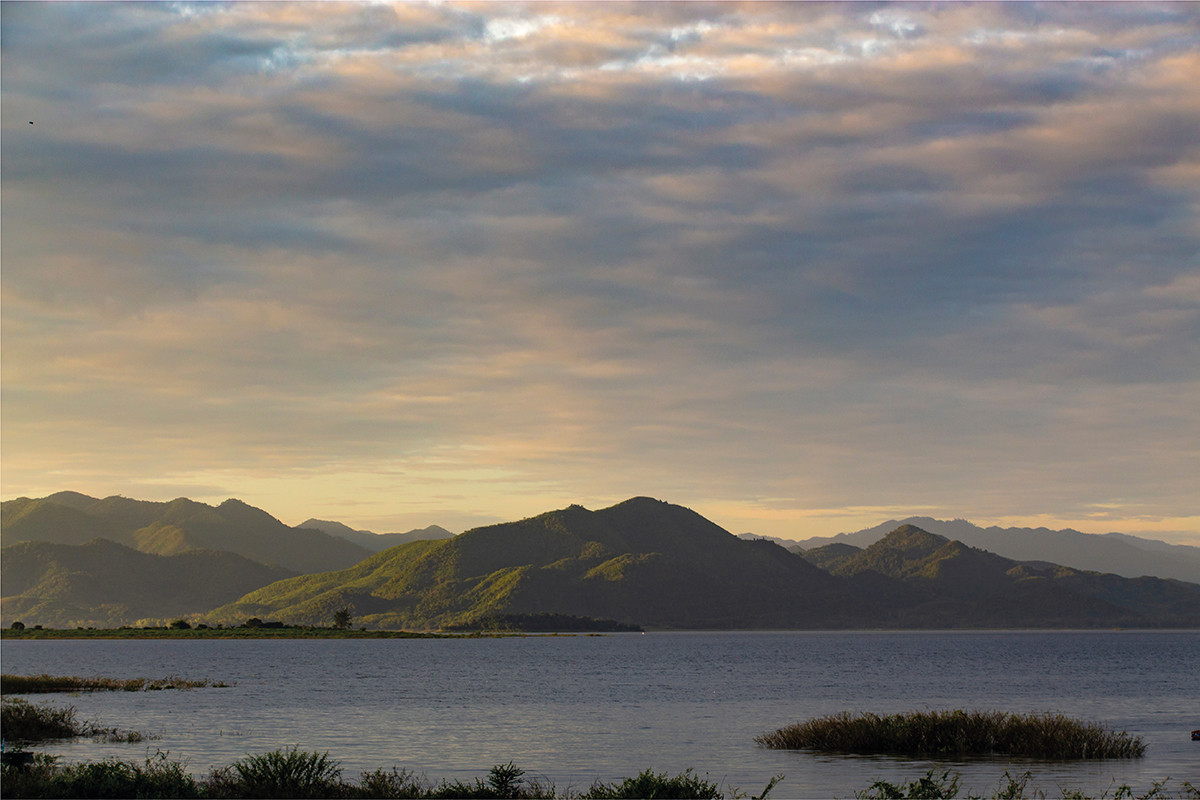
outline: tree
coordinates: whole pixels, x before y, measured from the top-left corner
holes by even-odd
[[[11,626],[11,630],[24,630],[26,626],[25,626],[23,622],[19,621],[14,621]]]
[[[333,620],[333,627],[340,630],[346,630],[350,628],[352,621],[352,613],[348,607],[345,607],[335,612]]]

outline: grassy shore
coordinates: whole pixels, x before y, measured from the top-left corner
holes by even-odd
[[[361,773],[357,781],[343,779],[343,768],[327,754],[288,749],[247,756],[198,780],[189,774],[185,765],[160,753],[140,763],[113,759],[60,766],[54,757],[37,754],[17,765],[5,763],[0,781],[6,798],[120,797],[169,798],[556,798],[617,800],[623,798],[747,798],[749,793],[702,778],[690,770],[674,776],[649,770],[615,782],[597,782],[584,791],[560,791],[553,785],[525,778],[525,771],[510,763],[493,767],[484,778],[436,782],[399,768]],[[862,800],[936,799],[960,797],[960,774],[934,770],[919,778],[897,784],[879,781],[853,795]],[[1178,789],[1162,780],[1140,795],[1124,785],[1096,796],[1063,788],[1060,796],[1066,800],[1115,799],[1134,800],[1200,800],[1200,789],[1185,781]],[[992,795],[962,794],[966,798],[1005,800],[1047,797],[1041,791],[1029,789],[1030,773],[1015,778],[1008,775]],[[766,798],[783,777],[772,778],[755,798]]]
[[[449,634],[425,632],[371,630],[343,630],[331,628],[302,626],[262,627],[236,627],[190,628],[186,629],[162,627],[143,628],[129,627],[100,629],[94,628],[55,629],[30,627],[23,630],[7,628],[0,630],[0,638],[5,640],[80,639],[373,639],[412,639],[457,638],[486,636],[491,637],[507,634]]]
[[[914,712],[882,716],[870,713],[854,715],[844,712],[795,724],[756,737],[757,743],[773,749],[800,749],[839,753],[961,757],[995,755],[1062,760],[1116,758],[1136,758],[1144,755],[1145,745],[1141,738],[1122,732],[1107,731],[1099,724],[1077,721],[1058,714],[1014,714],[1005,712],[953,710]]]
[[[228,766],[213,770],[206,778],[196,779],[187,772],[184,765],[161,754],[140,763],[114,759],[61,766],[51,757],[37,755],[18,766],[5,764],[1,780],[6,798],[123,797],[154,798],[581,798],[718,798],[747,796],[735,789],[724,792],[718,783],[700,777],[690,771],[674,776],[647,770],[637,776],[612,783],[597,782],[584,792],[559,792],[554,785],[527,779],[523,770],[510,763],[493,767],[485,778],[435,782],[398,768],[362,773],[358,781],[343,780],[341,766],[327,754],[287,749],[246,757]],[[777,781],[772,780],[758,797],[765,797]]]
[[[0,676],[0,694],[25,694],[62,693],[92,691],[127,691],[186,690],[200,688],[227,688],[230,684],[209,680],[189,680],[174,676],[158,679],[137,678],[129,679],[120,679],[101,677],[55,676],[46,674],[31,676],[4,674]]]

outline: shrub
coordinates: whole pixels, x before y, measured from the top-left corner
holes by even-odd
[[[181,763],[167,760],[167,754],[160,752],[140,764],[112,759],[61,766],[55,764],[54,756],[36,755],[31,764],[21,768],[4,767],[3,780],[5,797],[96,798],[196,798],[200,796],[200,788]]]
[[[806,749],[863,754],[928,755],[1000,755],[1053,759],[1134,758],[1144,756],[1145,745],[1140,737],[1108,731],[1098,724],[1077,721],[1058,714],[1047,713],[1022,715],[1003,712],[954,710],[945,712],[914,712],[884,716],[868,713],[855,716],[845,712],[791,725],[754,738],[759,744],[776,749]]]
[[[956,797],[959,789],[960,774],[955,773],[952,778],[949,770],[945,770],[939,775],[935,775],[936,770],[930,770],[925,776],[905,784],[898,785],[883,781],[876,781],[866,792],[857,792],[855,796],[860,800],[943,800]]]
[[[419,798],[428,796],[429,789],[407,769],[399,770],[394,767],[389,771],[379,769],[361,774],[359,785],[352,796],[367,798]]]
[[[628,778],[617,784],[596,783],[581,797],[602,800],[615,800],[621,798],[697,798],[714,799],[723,797],[718,784],[701,779],[690,769],[677,776],[670,777],[665,773],[655,773],[651,770],[645,770],[636,777]]]
[[[250,755],[231,765],[236,778],[238,793],[245,797],[270,798],[317,798],[334,796],[340,788],[341,766],[326,753],[307,752],[293,748],[277,750],[258,755]]]

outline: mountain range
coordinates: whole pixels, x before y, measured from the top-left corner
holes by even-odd
[[[831,554],[817,550],[805,558],[767,540],[742,540],[688,509],[648,498],[636,498],[597,512],[574,506],[517,522],[474,529],[447,540],[418,542],[386,550],[349,569],[287,579],[256,591],[205,616],[207,622],[230,623],[253,616],[313,624],[348,606],[362,623],[383,627],[428,628],[469,626],[472,621],[505,614],[555,613],[608,619],[649,628],[985,628],[1008,627],[1194,627],[1200,625],[1200,585],[1157,578],[1132,579],[1038,562],[1017,562],[905,524],[866,549],[836,543]]]
[[[899,521],[890,520],[870,528],[829,537],[816,537],[796,542],[775,540],[791,549],[806,551],[836,542],[862,547],[871,545],[902,525],[911,525],[942,536],[1016,560],[1049,562],[1067,565],[1077,569],[1111,573],[1127,577],[1154,576],[1200,583],[1200,547],[1177,545],[1120,533],[1090,534],[1070,529],[980,527],[962,519],[946,521],[925,517],[910,517]]]
[[[56,627],[127,624],[144,619],[187,618],[212,624],[238,624],[251,617],[327,626],[338,609],[351,608],[357,624],[386,628],[469,628],[500,619],[600,619],[649,628],[791,628],[1200,627],[1200,584],[1156,577],[1130,578],[1036,559],[1012,559],[906,522],[876,537],[873,531],[850,536],[796,553],[768,540],[738,538],[690,509],[641,496],[595,512],[576,505],[518,521],[476,528],[455,536],[436,526],[403,534],[379,535],[316,519],[291,528],[263,511],[231,499],[215,507],[185,499],[159,503],[62,493],[38,500],[23,498],[3,503],[3,620]],[[372,539],[364,547],[342,537],[346,533]],[[373,552],[374,547],[398,540],[400,544]]]
[[[289,527],[268,513],[232,498],[215,507],[185,498],[164,502],[140,501],[118,496],[99,499],[73,492],[62,492],[40,499],[20,498],[0,503],[0,521],[5,545],[23,541],[78,545],[100,537],[145,553],[173,555],[197,549],[230,552],[260,563],[302,573],[349,566],[371,555],[369,549],[318,530]]]
[[[381,627],[431,628],[461,625],[496,614],[561,613],[667,628],[842,627],[869,613],[868,604],[844,591],[836,578],[770,542],[744,542],[691,510],[647,498],[636,498],[597,512],[573,506],[520,521],[472,529],[450,539],[415,542],[386,550],[349,569],[288,579],[259,590],[206,616],[206,621],[229,623],[257,615],[308,624],[327,619],[336,608],[351,606],[360,622]]]
[[[366,530],[356,530],[340,522],[315,519],[310,518],[296,527],[318,530],[333,536],[345,539],[367,549],[372,552],[378,552],[397,545],[419,540],[451,538],[454,534],[436,524],[402,533],[376,533]]]

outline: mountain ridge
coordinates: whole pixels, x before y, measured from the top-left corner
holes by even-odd
[[[1090,534],[1071,529],[979,527],[962,518],[949,521],[914,515],[901,520],[889,520],[869,528],[828,537],[815,537],[796,541],[787,547],[809,550],[836,543],[865,547],[881,539],[897,527],[907,524],[1019,561],[1047,561],[1079,569],[1110,573],[1132,578],[1145,575],[1200,583],[1200,547],[1173,544],[1122,533]]]
[[[357,530],[337,521],[310,518],[295,527],[318,530],[329,535],[345,539],[372,552],[379,552],[394,546],[412,541],[451,538],[453,533],[435,524],[419,529],[415,529],[405,532],[377,533],[369,530]]]
[[[181,497],[165,502],[135,500],[116,495],[100,499],[74,492],[61,492],[41,499],[19,498],[0,504],[0,524],[5,545],[27,541],[79,545],[101,537],[143,552],[168,556],[199,549],[231,552],[265,565],[277,565],[296,574],[355,564],[371,552],[351,542],[315,530],[289,527],[268,513],[231,497],[216,507]]]
[[[1200,626],[1200,585],[1155,578],[1132,579],[1037,562],[1018,562],[906,524],[864,550],[844,545],[828,571],[767,540],[742,540],[691,510],[648,498],[633,498],[610,508],[593,511],[574,505],[518,521],[471,529],[450,540],[416,542],[385,550],[351,569],[290,579],[258,590],[206,616],[209,622],[233,623],[243,616],[273,616],[303,625],[348,605],[364,624],[392,627],[462,627],[489,615],[545,613],[603,618],[650,628],[952,628],[993,627]]]

